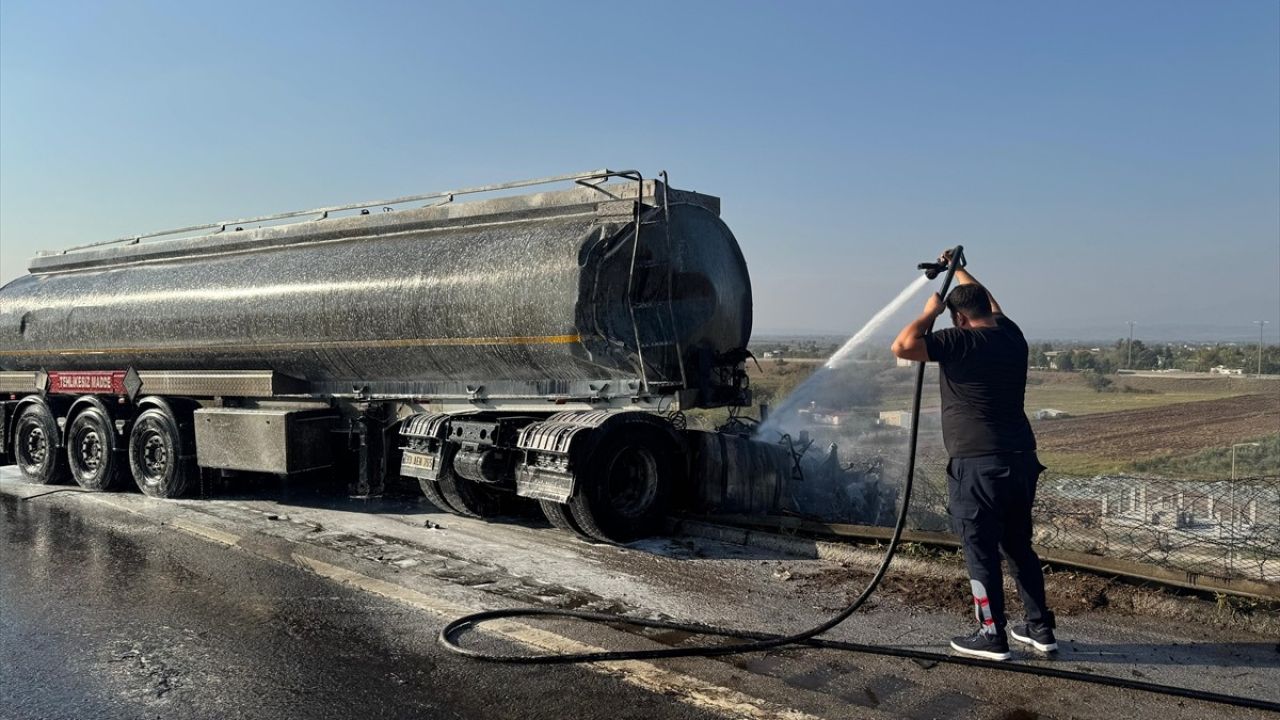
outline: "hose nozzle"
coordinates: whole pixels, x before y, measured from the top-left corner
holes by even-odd
[[[945,273],[954,268],[963,268],[966,264],[963,252],[963,246],[958,245],[943,254],[936,262],[926,262],[918,264],[918,269],[924,272],[928,280],[934,280],[939,274]]]
[[[948,265],[943,262],[927,262],[918,264],[918,269],[924,271],[926,277],[931,280],[935,279],[938,275],[947,270]]]

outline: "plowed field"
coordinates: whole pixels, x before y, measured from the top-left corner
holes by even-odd
[[[1034,424],[1039,446],[1044,452],[1080,454],[1112,460],[1126,461],[1166,454],[1184,455],[1208,448],[1223,447],[1239,441],[1280,432],[1280,394],[1269,393],[1245,395],[1214,400],[1172,404],[1154,408],[1113,412],[1038,422]]]

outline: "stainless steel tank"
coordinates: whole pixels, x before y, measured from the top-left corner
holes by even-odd
[[[347,216],[184,238],[43,254],[32,261],[29,273],[0,288],[0,369],[271,370],[306,381],[311,393],[397,395],[417,397],[558,398],[680,395],[686,406],[728,402],[729,373],[741,360],[751,329],[751,290],[746,264],[714,197],[669,189],[661,181],[649,180]]]

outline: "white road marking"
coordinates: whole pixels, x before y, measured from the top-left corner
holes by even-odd
[[[607,674],[649,691],[670,696],[684,703],[727,716],[755,720],[819,720],[815,716],[783,706],[643,661],[624,661],[585,664],[586,669]],[[423,609],[445,618],[456,618],[476,610],[295,553],[292,558],[301,566],[321,576]],[[553,653],[599,652],[604,649],[513,620],[498,620],[484,625],[480,631]]]
[[[169,521],[168,525],[209,540],[228,546],[236,546],[240,540],[239,536],[210,527],[194,523],[181,518]]]
[[[585,669],[618,678],[624,682],[716,714],[748,720],[822,720],[816,716],[734,690],[682,673],[665,669],[643,660],[584,664]],[[472,613],[475,609],[359,573],[294,552],[291,557],[301,567],[318,575],[419,608],[448,619]],[[485,625],[478,631],[551,653],[571,653],[598,652],[604,649],[514,620],[499,620]],[[242,538],[234,534],[181,518],[174,518],[165,524],[200,538],[226,546],[237,546]],[[89,500],[137,515],[147,516],[142,510],[97,494],[84,493]]]

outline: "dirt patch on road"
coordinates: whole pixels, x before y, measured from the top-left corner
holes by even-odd
[[[1080,571],[1050,568],[1045,574],[1046,592],[1051,607],[1059,617],[1085,615],[1099,611],[1185,620],[1226,628],[1242,628],[1258,634],[1280,637],[1280,603],[1221,597],[1216,601],[1209,601],[1174,590],[1141,585]],[[940,558],[929,563],[934,566],[930,572],[892,572],[885,577],[871,603],[883,598],[914,608],[955,613],[959,617],[968,617],[972,611],[969,582],[959,558]],[[836,610],[853,601],[873,574],[865,568],[847,564],[796,577],[798,594],[828,597],[826,609]],[[1023,617],[1021,601],[1011,580],[1006,578],[1006,613],[1011,618]]]
[[[884,578],[877,591],[878,595],[891,597],[913,607],[935,610],[966,609],[971,602],[969,581],[958,564],[939,561],[938,572],[933,574],[891,573]],[[1073,615],[1114,605],[1125,607],[1133,605],[1128,596],[1136,589],[1095,575],[1071,571],[1056,571],[1045,574],[1046,591],[1051,598],[1055,611],[1064,616]],[[851,601],[872,574],[864,569],[847,565],[828,569],[798,578],[799,587],[806,591],[818,591],[844,588]],[[1014,587],[1007,583],[1007,602],[1011,611],[1021,607]]]
[[[1040,450],[1051,453],[1077,453],[1114,460],[1126,461],[1161,455],[1184,455],[1208,448],[1220,447],[1236,440],[1256,437],[1280,427],[1280,394],[1254,394],[1216,400],[1182,403],[1155,408],[1098,414],[1037,423],[1035,427]]]

